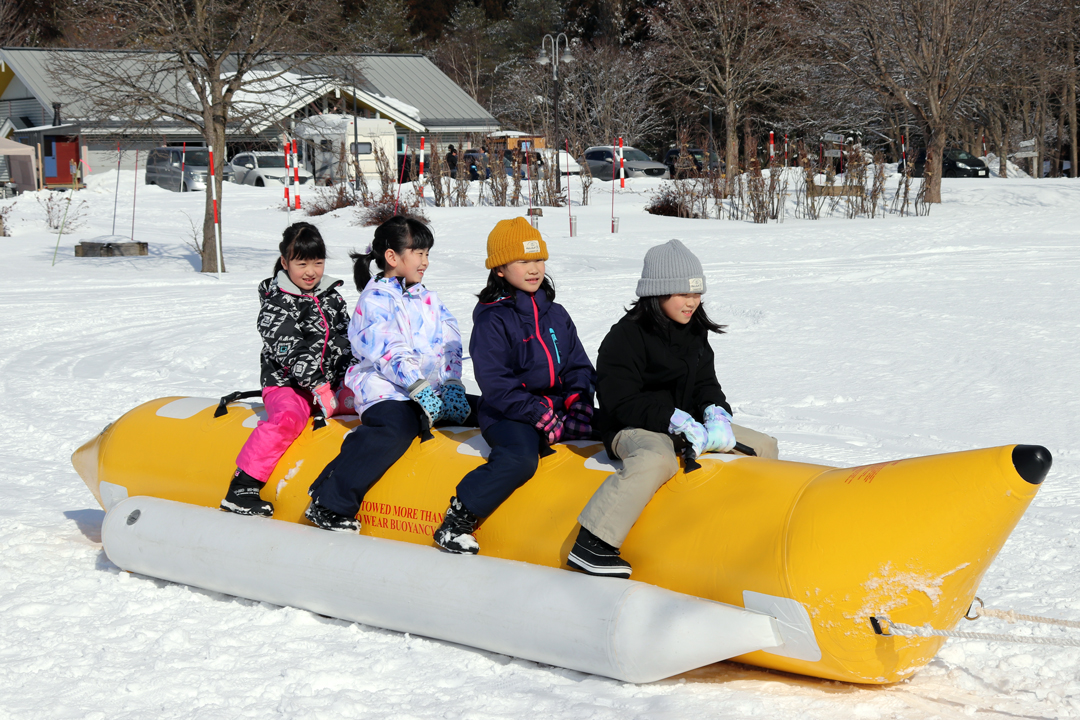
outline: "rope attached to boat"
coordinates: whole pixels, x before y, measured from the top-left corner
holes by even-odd
[[[870,617],[872,627],[876,634],[883,636],[922,637],[941,637],[970,640],[1009,642],[1023,644],[1080,647],[1080,639],[1069,638],[1025,637],[1009,634],[984,633],[941,630],[926,625],[919,627],[892,621],[884,614]],[[973,621],[983,617],[994,617],[1012,623],[1020,621],[1074,628],[1080,628],[1080,622],[1024,614],[1009,610],[1000,610],[985,608],[983,601],[977,597],[964,618]]]

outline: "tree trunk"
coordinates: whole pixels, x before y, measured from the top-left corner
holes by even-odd
[[[756,144],[751,136],[751,121],[748,115],[743,118],[743,133],[744,155],[744,168],[747,172],[750,169],[752,160],[756,155]]]
[[[926,191],[924,195],[925,203],[941,203],[941,180],[943,153],[947,142],[948,132],[946,127],[942,126],[928,132],[930,138],[927,149],[927,158],[924,173],[924,181],[926,185]]]
[[[223,87],[217,83],[213,83],[210,90],[213,101],[205,112],[204,137],[207,147],[213,152],[213,178],[207,177],[202,250],[201,256],[202,264],[201,272],[212,273],[225,272],[223,257],[223,250],[220,246],[218,236],[221,224],[221,194],[222,188],[221,177],[225,159],[225,128],[226,120],[223,107]],[[215,217],[218,223],[215,227]]]
[[[738,143],[737,130],[738,116],[736,106],[733,100],[728,100],[725,105],[726,127],[726,150],[725,154],[726,174],[729,179],[738,174]]]
[[[1067,64],[1069,68],[1066,75],[1066,108],[1068,117],[1070,150],[1070,176],[1074,178],[1079,177],[1077,164],[1078,160],[1077,142],[1078,138],[1077,127],[1077,100],[1076,95],[1077,75],[1075,65],[1075,46],[1071,33],[1073,29],[1070,21],[1070,36],[1067,41]]]

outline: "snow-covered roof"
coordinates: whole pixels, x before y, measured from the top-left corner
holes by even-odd
[[[239,110],[258,108],[249,130],[259,133],[330,92],[356,97],[358,102],[413,132],[473,132],[487,134],[498,129],[498,121],[427,58],[418,54],[368,54],[346,58],[361,70],[361,78],[354,84],[335,76],[331,67],[314,59],[303,68],[280,74],[267,72],[265,80],[258,80],[236,94]],[[89,56],[106,56],[112,63],[132,66],[131,76],[151,75],[159,90],[185,95],[193,94],[186,78],[168,71],[154,75],[146,70],[156,62],[167,66],[169,57],[161,53],[104,51],[69,49],[0,48],[0,60],[10,68],[42,107],[50,112],[54,102],[62,103],[64,119],[80,120],[87,135],[116,129],[124,124],[122,118],[98,118],[86,92],[76,92],[59,83],[53,75],[54,68],[86,63]],[[155,124],[154,135],[182,131],[183,126],[175,121],[163,119]],[[78,83],[71,76],[68,83]]]

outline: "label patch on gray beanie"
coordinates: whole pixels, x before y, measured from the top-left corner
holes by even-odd
[[[689,287],[691,293],[701,293],[704,288],[704,282],[703,278],[698,277],[689,278]]]

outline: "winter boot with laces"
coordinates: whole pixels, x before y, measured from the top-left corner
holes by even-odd
[[[478,554],[479,546],[473,534],[479,523],[480,519],[467,509],[456,497],[452,497],[442,524],[434,534],[434,541],[441,548],[449,552],[459,554]]]
[[[337,532],[345,532],[358,533],[361,528],[361,524],[356,518],[341,514],[320,505],[313,499],[303,515],[315,525],[322,529]]]
[[[623,578],[629,578],[632,571],[631,564],[620,558],[618,549],[602,540],[582,526],[574,546],[569,555],[567,563],[570,567],[592,575]]]
[[[260,498],[260,493],[264,484],[238,468],[234,474],[225,498],[220,502],[220,509],[241,515],[265,517],[271,517],[274,511],[273,504]]]

